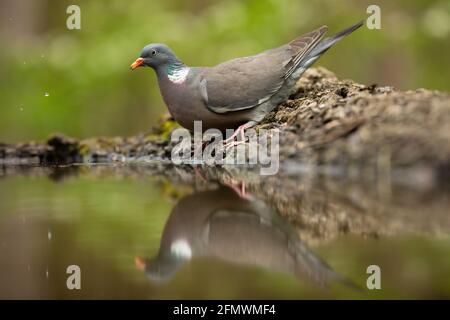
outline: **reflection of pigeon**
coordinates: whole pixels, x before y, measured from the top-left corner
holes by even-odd
[[[168,46],[161,44],[150,44],[143,49],[139,58],[131,66],[132,70],[141,66],[151,66],[156,72],[162,96],[171,114],[178,123],[192,131],[194,120],[202,121],[202,129],[215,128],[220,130],[240,128],[234,133],[242,132],[262,120],[265,115],[287,99],[297,81],[306,69],[310,67],[321,55],[337,42],[353,31],[362,26],[361,22],[329,38],[322,39],[328,28],[324,26],[297,38],[289,43],[253,56],[230,60],[213,67],[189,67],[181,62]]]
[[[181,265],[192,258],[203,256],[214,257],[234,263],[244,265],[253,265],[276,271],[292,274],[300,278],[306,278],[317,284],[323,286],[331,280],[344,280],[310,251],[298,238],[296,231],[290,224],[261,201],[247,198],[242,198],[230,189],[223,186],[216,190],[199,192],[185,197],[179,201],[172,211],[164,230],[158,255],[149,261],[137,258],[137,264],[144,268],[149,278],[156,281],[168,280]]]

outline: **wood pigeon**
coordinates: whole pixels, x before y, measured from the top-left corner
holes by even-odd
[[[298,278],[307,280],[319,286],[324,287],[331,282],[336,281],[352,287],[351,282],[335,272],[309,249],[299,238],[296,230],[289,222],[261,200],[251,196],[244,198],[233,189],[227,186],[221,186],[217,189],[196,192],[181,199],[173,209],[164,229],[158,254],[151,259],[136,257],[135,262],[138,268],[144,270],[147,276],[154,282],[164,282],[169,280],[179,268],[192,259],[200,257],[212,257],[238,265],[257,266],[266,269],[291,274]]]
[[[139,58],[131,65],[131,69],[146,66],[153,68],[156,72],[161,94],[173,118],[182,126],[190,130],[194,128],[194,121],[202,121],[202,129],[216,128],[222,131],[226,129],[237,129],[230,139],[240,134],[244,138],[244,130],[258,123],[272,110],[281,103],[287,100],[298,80],[307,68],[311,66],[320,56],[341,39],[363,25],[362,21],[328,38],[322,39],[329,27],[323,26],[295,39],[289,43],[263,52],[256,55],[233,59],[211,67],[190,67],[183,63],[166,44],[150,44],[144,47]]]

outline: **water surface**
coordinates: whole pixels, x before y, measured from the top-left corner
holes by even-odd
[[[210,184],[201,182],[195,184],[176,182],[153,173],[145,174],[145,169],[133,175],[126,167],[103,171],[101,167],[75,167],[58,168],[2,168],[0,182],[0,298],[72,299],[77,298],[133,298],[154,299],[211,298],[238,299],[245,298],[288,299],[321,298],[450,298],[450,249],[448,209],[448,196],[435,191],[427,194],[417,191],[393,193],[388,197],[372,198],[370,185],[302,187],[302,181],[298,180],[298,197],[274,201],[275,196],[266,188],[242,191],[242,185],[235,181],[225,184]],[[81,269],[81,290],[68,290],[66,268],[75,264]],[[381,269],[381,290],[367,290],[368,265],[378,265]]]

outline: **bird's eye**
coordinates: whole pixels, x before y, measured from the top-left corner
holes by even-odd
[[[156,50],[152,50],[151,53],[152,55],[156,55]]]

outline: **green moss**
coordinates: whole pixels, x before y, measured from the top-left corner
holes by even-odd
[[[144,139],[148,142],[152,141],[161,140],[168,140],[170,137],[171,132],[175,129],[180,127],[178,123],[177,123],[171,118],[167,115],[162,116],[158,121],[159,125],[154,128],[151,133],[147,134]]]
[[[167,120],[163,122],[162,121],[160,128],[160,136],[165,140],[169,139],[171,133],[174,129],[179,128],[179,125],[173,120]]]
[[[90,147],[88,145],[84,144],[80,144],[79,147],[78,151],[81,156],[87,156],[90,152]]]

